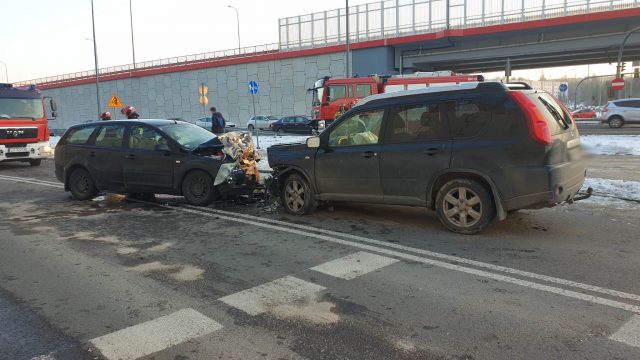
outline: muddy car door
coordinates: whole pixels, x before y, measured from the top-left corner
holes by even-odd
[[[321,148],[316,152],[315,167],[316,182],[320,198],[329,200],[362,201],[378,202],[382,200],[382,194],[379,175],[379,156],[381,148],[380,139],[384,108],[375,110],[365,110],[352,114],[347,118],[341,119],[339,124],[331,128],[330,132],[323,136]]]
[[[125,124],[109,123],[100,126],[100,128],[95,136],[94,142],[88,155],[89,157],[88,168],[94,180],[100,184],[99,188],[108,188],[114,190],[121,190],[123,186],[123,177],[121,163],[125,151],[124,144]]]
[[[155,189],[168,189],[173,187],[173,178],[174,174],[173,165],[173,155],[170,149],[171,144],[167,138],[158,130],[147,125],[136,125],[130,126],[127,150],[123,163],[124,180],[127,191],[147,191]]]

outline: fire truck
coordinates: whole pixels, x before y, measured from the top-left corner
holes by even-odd
[[[16,161],[29,162],[31,166],[39,166],[42,159],[52,157],[52,150],[49,140],[50,134],[46,112],[44,98],[34,85],[28,86],[14,86],[10,84],[0,83],[0,162],[7,161]],[[56,117],[57,106],[53,99],[48,98],[52,112],[51,121]]]
[[[343,111],[349,110],[357,101],[370,95],[376,94],[424,88],[432,86],[456,84],[464,82],[475,82],[484,81],[484,77],[480,75],[459,74],[449,71],[439,71],[435,72],[417,72],[411,75],[389,76],[372,75],[367,77],[337,78],[325,77],[316,81],[313,88],[308,90],[312,92],[312,118],[319,121],[319,130],[323,129],[322,122],[327,125],[337,117]]]

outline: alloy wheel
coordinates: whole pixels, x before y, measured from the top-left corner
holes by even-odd
[[[475,192],[468,188],[464,187],[458,187],[450,190],[445,196],[443,200],[443,208],[445,217],[453,224],[463,227],[471,227],[478,223],[481,219],[483,210],[482,206],[482,202],[479,196]]]
[[[305,189],[303,185],[297,180],[293,179],[287,183],[285,190],[285,197],[286,205],[291,211],[295,212],[299,212],[304,207],[305,201]]]

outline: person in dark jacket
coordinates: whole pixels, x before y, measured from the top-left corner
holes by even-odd
[[[214,107],[209,108],[211,112],[212,126],[212,132],[215,134],[224,134],[224,130],[226,125],[226,121],[221,113],[217,111],[218,110]]]

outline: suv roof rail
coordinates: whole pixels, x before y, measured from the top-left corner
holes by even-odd
[[[528,83],[524,82],[510,82],[505,84],[509,89],[510,90],[529,90],[533,89]]]

